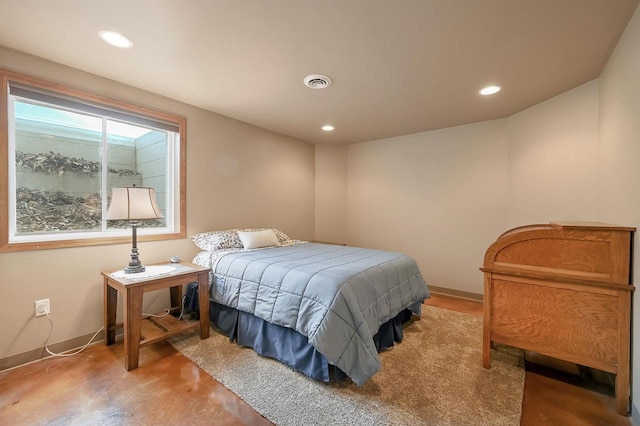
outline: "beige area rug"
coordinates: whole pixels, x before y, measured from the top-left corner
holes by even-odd
[[[267,418],[278,425],[518,425],[520,421],[525,371],[522,351],[499,345],[492,353],[492,369],[482,369],[482,319],[469,315],[423,305],[422,317],[406,324],[403,342],[380,354],[383,368],[361,388],[349,380],[329,384],[312,380],[274,360],[257,355],[253,350],[229,342],[228,338],[212,330],[210,338],[201,341],[196,333],[173,337],[171,342],[179,351]]]

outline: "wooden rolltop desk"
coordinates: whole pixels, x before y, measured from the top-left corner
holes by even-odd
[[[616,397],[618,413],[625,415],[629,414],[629,394],[631,297],[634,287],[631,282],[631,251],[634,228],[596,223],[552,223],[548,225],[532,225],[512,229],[501,235],[487,250],[481,270],[484,274],[484,305],[483,366],[489,369],[492,343],[497,342],[616,374]]]

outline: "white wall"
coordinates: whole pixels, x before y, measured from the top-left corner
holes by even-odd
[[[506,208],[507,216],[506,227],[555,221],[594,221],[596,216],[598,172],[597,168],[598,116],[598,81],[595,80],[512,116],[507,120],[509,149],[508,198]]]
[[[592,221],[597,219],[598,149],[598,81],[592,81],[506,119],[357,144],[348,146],[347,183],[347,232],[349,244],[403,252],[415,257],[429,285],[482,295],[482,276],[479,271],[486,249],[503,231],[516,226],[554,221]]]
[[[598,207],[598,218],[603,221],[633,226],[640,228],[640,11],[637,10],[600,77],[599,156]],[[633,315],[632,384],[633,420],[634,424],[640,424],[640,413],[638,409],[640,405],[640,314],[638,310],[640,303],[639,289],[635,290],[633,303],[635,307]],[[640,240],[636,231],[634,242],[634,253],[633,266],[635,278],[634,282],[637,286],[640,274]]]
[[[317,144],[315,148],[315,239],[319,241],[343,244],[347,241],[346,217],[347,193],[347,146],[341,145]]]
[[[0,67],[84,89],[107,96],[187,117],[187,236],[203,231],[236,227],[277,227],[296,239],[314,239],[314,146],[160,96],[19,52],[0,47]],[[50,342],[55,343],[69,340],[95,332],[103,323],[103,302],[101,270],[114,270],[127,264],[130,251],[130,244],[9,253],[0,253],[0,366],[10,358],[11,363],[19,362],[23,353],[26,362],[31,351],[41,348],[49,330],[47,318],[34,318],[34,300],[51,298],[52,319],[55,326]],[[174,254],[188,261],[198,252],[190,238],[175,240],[139,243],[141,260],[146,264],[164,261]],[[145,294],[144,310],[148,311],[165,307],[168,302],[168,291]]]
[[[347,222],[348,244],[407,253],[416,259],[428,284],[466,292],[482,293],[483,276],[479,271],[486,248],[504,229],[504,209],[507,191],[507,145],[506,124],[504,119],[389,139],[350,145],[348,149],[348,185]]]

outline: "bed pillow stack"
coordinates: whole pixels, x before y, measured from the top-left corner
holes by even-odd
[[[240,248],[251,248],[244,245],[240,237],[239,232],[248,233],[253,233],[263,231],[270,231],[275,237],[277,244],[271,245],[281,245],[290,240],[289,237],[280,230],[272,228],[251,228],[247,229],[231,229],[219,231],[213,231],[196,234],[192,238],[195,244],[202,250],[209,251],[213,251],[225,249]],[[257,237],[264,238],[264,233],[263,236],[247,236],[251,241],[248,240],[249,245],[253,246],[258,241],[253,241]],[[273,242],[273,238],[269,241]]]

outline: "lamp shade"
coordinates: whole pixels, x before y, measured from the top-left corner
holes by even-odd
[[[164,218],[157,204],[155,194],[155,188],[145,187],[113,187],[111,201],[106,216],[106,220],[134,220],[153,219]]]

